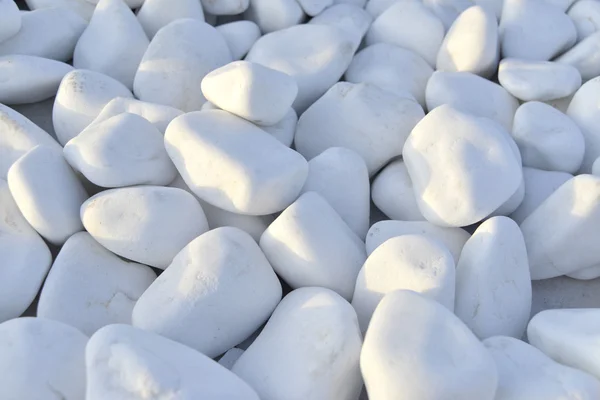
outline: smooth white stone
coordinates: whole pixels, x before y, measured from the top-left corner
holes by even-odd
[[[12,0],[0,0],[0,43],[17,34],[21,28],[22,24],[22,16],[16,3]]]
[[[116,323],[130,324],[132,311],[136,301],[156,278],[156,274],[147,266],[125,261],[107,250],[98,243],[86,232],[79,232],[70,237],[62,247],[42,288],[37,309],[37,317],[56,320],[75,327],[87,335],[91,335],[103,326]]]
[[[73,234],[83,229],[79,214],[79,209],[88,196],[83,186],[60,152],[46,146],[38,146],[27,153],[16,161],[9,170],[7,179],[11,193],[24,217],[38,233],[50,242],[56,245],[61,245]]]
[[[401,0],[368,0],[365,6],[365,10],[372,15],[374,19],[378,17],[390,7],[396,3]]]
[[[572,19],[577,31],[577,41],[579,42],[596,32],[600,30],[600,4],[595,0],[577,0],[573,6],[569,8],[567,15]]]
[[[501,206],[487,217],[500,216],[507,216],[513,213],[519,206],[523,200],[525,195],[525,188],[524,181],[522,178],[519,186],[510,198],[501,205]],[[515,142],[511,140],[512,144]],[[518,154],[518,147],[517,152]]]
[[[81,134],[71,140],[65,145],[63,153],[66,159],[74,169],[84,175],[87,180],[98,186],[107,188],[140,185],[166,185],[175,179],[177,172],[165,149],[163,135],[150,122],[138,115],[127,113],[122,113],[85,129]]]
[[[309,160],[331,147],[345,147],[355,151],[364,159],[370,175],[373,175],[391,159],[402,154],[402,148],[413,127],[425,116],[420,105],[415,101],[400,97],[369,83],[359,83],[339,82],[333,86],[318,100],[301,115],[298,122],[295,139],[296,149]]]
[[[368,255],[372,254],[375,249],[388,240],[394,237],[405,235],[423,235],[437,240],[445,245],[452,255],[455,263],[458,263],[461,252],[464,245],[470,237],[469,233],[461,228],[441,227],[426,221],[381,221],[372,225],[368,232],[366,239],[366,249]]]
[[[351,38],[356,48],[358,48],[363,38],[370,26],[373,19],[370,14],[361,7],[353,4],[336,4],[326,9],[317,16],[311,19],[308,24],[320,24],[332,26],[345,31],[347,35]]]
[[[163,28],[154,36],[141,62],[134,81],[134,92],[137,98],[141,100],[170,106],[186,112],[199,110],[205,100],[200,89],[201,80],[211,71],[232,61],[231,52],[223,36],[213,27],[202,21],[187,18],[174,21]]]
[[[579,71],[584,82],[588,81],[600,75],[600,67],[598,63],[594,61],[600,57],[600,32],[596,32],[587,37],[563,54],[555,59],[556,62],[570,65],[574,67]]]
[[[526,248],[523,237],[517,224],[508,217],[492,217],[480,225],[463,247],[460,259],[456,268],[456,299],[454,312],[471,330],[480,339],[501,335],[520,338],[525,331],[530,316],[532,296],[531,282]]]
[[[575,26],[570,18],[559,7],[544,0],[505,0],[500,25],[500,32],[501,50],[504,58],[515,58],[536,61],[547,61],[567,50],[575,44],[577,36]]]
[[[333,398],[337,400],[356,400],[363,385],[359,367],[359,357],[362,341],[355,312],[347,302],[335,293],[323,288],[302,288],[289,293],[279,304],[265,327],[258,337],[242,355],[234,365],[232,371],[252,386],[257,392],[262,400],[320,399]]]
[[[149,40],[140,24],[133,13],[122,0],[100,0],[88,25],[76,45],[73,56],[73,66],[78,69],[84,69],[99,72],[111,77],[124,84],[128,89],[132,90],[135,74],[149,44]]]
[[[362,349],[360,363],[362,373],[370,400],[433,400],[450,399],[473,400],[493,400],[498,378],[494,360],[486,349],[473,334],[454,314],[441,304],[424,296],[409,290],[399,290],[387,294],[379,304],[373,315]]]
[[[501,124],[506,130],[510,131],[515,113],[519,105],[518,101],[500,85],[468,72],[450,72],[436,71],[428,82],[426,90],[426,103],[429,111],[443,104],[448,104],[459,110],[476,116],[489,118]]]
[[[475,5],[474,0],[423,0],[423,4],[429,8],[442,22],[446,31],[449,30],[452,25],[459,15],[467,9]]]
[[[364,243],[349,227],[325,199],[315,192],[307,192],[278,216],[262,235],[259,244],[278,275],[293,288],[312,286],[325,287],[335,291],[346,299],[351,299],[358,273],[366,258]]]
[[[236,361],[238,360],[245,351],[245,350],[238,348],[234,347],[229,350],[219,359],[218,363],[229,370],[231,370]]]
[[[136,9],[143,5],[143,4],[145,0],[123,0],[128,7],[132,9]],[[85,1],[92,4],[97,5],[101,0],[83,0]]]
[[[600,156],[600,76],[587,82],[576,92],[567,110],[566,115],[572,119],[577,125],[583,135],[585,143],[585,150],[582,165],[581,163],[580,173],[589,173],[595,160]]]
[[[126,325],[117,324],[102,328],[90,339],[86,349],[87,391],[86,396],[87,400],[164,398],[177,399],[198,399],[203,398],[237,400],[259,400],[258,396],[247,384],[216,362],[186,346],[155,334]]]
[[[600,309],[594,308],[592,309],[573,309],[551,310],[542,311],[532,318],[527,329],[527,333],[529,342],[557,362],[589,373],[600,379],[600,349],[599,345],[600,331]]]
[[[549,101],[569,96],[575,93],[581,85],[581,76],[578,70],[570,65],[553,62],[543,61],[534,61],[522,60],[511,58],[504,58],[500,64],[498,78],[501,85],[514,96],[523,101]]]
[[[277,123],[284,118],[295,99],[298,92],[298,87],[295,80],[289,75],[262,65],[246,61],[234,61],[207,74],[202,81],[201,86],[202,91],[207,100],[222,109],[257,124],[269,126]]]
[[[351,39],[341,30],[332,26],[313,24],[303,24],[265,35],[257,41],[246,56],[246,60],[286,73],[296,80],[298,87],[298,94],[293,106],[296,111],[300,114],[327,91],[334,84],[340,79],[351,62],[354,51],[354,46]]]
[[[333,5],[333,0],[297,0],[300,5],[305,13],[309,16],[313,17],[318,15],[324,11],[327,8]]]
[[[597,245],[596,239],[600,229],[600,178],[590,175],[579,175],[566,182],[555,191],[520,224],[526,242],[532,279],[545,279],[571,273],[586,268],[600,264],[600,250]]]
[[[202,6],[206,12],[217,16],[224,15],[235,15],[243,13],[248,8],[250,1],[248,0],[201,0]]]
[[[133,326],[154,332],[191,347],[210,357],[216,357],[247,338],[267,320],[281,299],[282,290],[278,279],[265,256],[250,235],[236,228],[225,227],[212,230],[193,240],[179,252],[168,267],[144,293],[137,302],[133,311]]]
[[[169,106],[140,101],[133,98],[123,97],[115,97],[106,105],[98,115],[88,126],[88,128],[101,123],[113,117],[123,113],[127,113],[139,115],[151,123],[163,134],[164,134],[169,123],[175,118],[184,112]]]
[[[227,226],[239,228],[252,236],[255,241],[258,242],[263,232],[273,221],[275,217],[271,215],[257,216],[238,214],[227,211],[214,206],[200,199],[198,199],[202,207],[209,225],[210,229],[214,229]],[[183,180],[183,178],[178,174],[175,180],[169,184],[169,186],[183,189],[195,195]]]
[[[57,61],[39,57],[22,55],[10,55],[6,56],[0,56],[0,102],[6,104],[24,104],[42,101],[56,95],[60,83],[64,76],[73,69],[70,65]]]
[[[326,150],[316,157],[309,161],[309,173],[301,193],[315,191],[324,198],[340,216],[361,240],[365,238],[369,226],[370,200],[369,175],[364,161],[357,153],[346,148],[333,147]]]
[[[585,149],[584,137],[577,125],[566,115],[546,104],[539,102],[528,102],[521,105],[517,110],[513,123],[512,136],[515,140],[521,153],[524,166],[546,170],[567,172],[572,174],[578,171],[583,161]]]
[[[0,322],[18,317],[27,309],[34,299],[40,288],[52,262],[52,256],[46,244],[24,218],[13,199],[6,182],[0,178]]]
[[[27,317],[10,320],[0,324],[0,385],[2,385],[2,397],[6,399],[53,399],[76,400],[85,398],[85,348],[88,338],[75,328],[56,321]]]
[[[480,221],[499,207],[515,193],[522,181],[522,174],[520,162],[515,155],[505,132],[500,125],[486,118],[477,117],[459,111],[448,105],[443,105],[430,112],[413,130],[403,149],[403,157],[412,181],[419,209],[427,220],[441,226],[466,226]]]
[[[193,239],[208,230],[208,225],[201,206],[192,195],[180,189],[155,186],[139,186],[102,191],[88,200],[81,206],[81,218],[86,229],[99,243],[114,253],[125,258],[161,269],[166,268],[178,252]]]
[[[486,339],[483,343],[491,354],[495,361],[499,376],[498,385],[495,400],[589,400],[600,398],[600,382],[592,376],[578,370],[557,363],[536,348],[512,337],[497,336]]]
[[[415,53],[397,46],[385,43],[379,43],[367,47],[356,54],[345,74],[345,78],[348,82],[359,83],[370,83],[378,86],[382,89],[392,92],[400,97],[413,98],[425,107],[425,92],[427,83],[434,71],[425,60]],[[397,71],[402,71],[401,75]]]
[[[58,8],[48,8],[22,13],[22,23],[21,28],[15,35],[0,43],[0,55],[19,54],[36,56],[66,62],[71,59],[77,42],[88,22],[69,9],[57,7]]]
[[[241,20],[243,21],[236,21],[217,26],[216,29],[222,34],[226,41],[231,52],[233,60],[239,60],[243,58],[261,35],[260,29],[257,24],[251,21]]]
[[[415,52],[428,62],[430,66],[435,66],[436,58],[444,37],[444,27],[442,23],[433,12],[420,2],[416,1],[399,1],[390,7],[373,22],[365,38],[366,44],[370,45],[382,42],[396,45]]]
[[[439,241],[429,236],[408,234],[391,238],[378,247],[369,256],[361,269],[357,278],[352,304],[357,313],[362,332],[366,332],[373,313],[381,300],[386,294],[399,289],[407,289],[421,294],[438,302],[450,310],[454,311],[455,291],[455,264],[449,250]]]
[[[566,275],[571,278],[581,280],[592,280],[600,277],[600,265],[593,265],[595,266],[585,268]]]
[[[438,70],[454,72],[459,71],[471,72],[486,78],[494,74],[498,66],[499,53],[498,40],[498,25],[494,14],[480,6],[474,6],[464,11],[454,22],[446,34],[438,52],[436,65]]]
[[[371,189],[373,202],[377,208],[390,218],[395,220],[410,221],[421,221],[425,220],[418,207],[410,176],[403,160],[399,159],[392,162],[382,169],[373,181]]]
[[[56,97],[53,110],[53,125],[59,142],[64,145],[82,131],[98,116],[107,103],[116,97],[133,98],[132,93],[120,82],[106,75],[97,72],[85,70],[74,70],[65,75],[59,87]]]
[[[525,189],[524,198],[519,207],[509,216],[516,222],[520,224],[545,200],[559,187],[574,176],[565,172],[551,171],[547,171],[533,168],[523,167],[523,176]]]
[[[137,13],[137,18],[144,30],[148,38],[152,39],[161,28],[178,19],[187,18],[195,19],[204,22],[204,14],[202,6],[198,0],[145,0],[141,7]]]
[[[95,9],[95,5],[92,4],[85,1],[77,0],[25,0],[25,2],[29,8],[29,9],[33,11],[39,9],[61,7],[70,9],[76,13],[86,21],[89,21],[91,18]]]
[[[0,178],[5,180],[9,169],[14,162],[30,150],[39,145],[43,145],[59,152],[61,151],[60,145],[46,132],[22,115],[7,106],[0,104]]]
[[[167,151],[186,183],[197,196],[213,205],[231,212],[254,215],[265,215],[280,211],[293,202],[299,194],[308,174],[308,164],[301,155],[283,145],[271,136],[251,123],[224,111],[212,110],[186,114],[175,119],[169,126],[165,135],[165,143]]]
[[[255,22],[259,27],[263,34],[279,31],[301,23],[305,17],[304,11],[296,0],[250,0],[249,8],[244,13],[244,19]]]

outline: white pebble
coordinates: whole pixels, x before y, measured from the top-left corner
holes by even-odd
[[[346,301],[332,291],[322,288],[302,288],[292,292],[281,301],[261,333],[234,365],[232,371],[252,386],[263,400],[327,399],[333,397],[337,400],[356,400],[363,385],[359,367],[359,357],[361,346],[361,336],[354,310]]]
[[[595,0],[578,0],[568,10],[567,15],[572,19],[577,31],[577,41],[579,42],[596,32],[600,30],[600,4]]]
[[[317,16],[311,19],[308,24],[320,24],[333,26],[345,31],[347,35],[351,38],[356,48],[358,48],[364,36],[372,23],[372,16],[362,8],[353,4],[345,4],[336,4],[326,9]]]
[[[572,119],[577,125],[583,135],[585,143],[585,150],[582,164],[580,170],[581,173],[590,173],[594,162],[600,155],[600,77],[599,77],[585,83],[575,94],[567,110],[566,115]]]
[[[263,34],[279,31],[301,23],[305,17],[304,11],[296,0],[250,0],[248,8],[244,13],[244,18],[254,22],[258,25]]]
[[[243,58],[261,35],[260,29],[257,24],[251,21],[241,20],[217,26],[217,31],[221,33],[225,39],[231,52],[233,60],[239,60]],[[195,2],[195,0],[190,1]]]
[[[87,231],[101,244],[113,253],[128,259],[162,269],[166,268],[178,252],[193,239],[208,230],[208,225],[201,206],[192,195],[180,189],[155,186],[139,186],[106,190],[88,199],[81,207],[81,219]]]
[[[398,290],[388,294],[382,299],[374,313],[362,349],[360,363],[369,398],[379,400],[430,400],[449,399],[474,400],[493,400],[497,385],[498,374],[493,359],[487,350],[462,322],[444,306],[424,296],[409,290]]]
[[[556,62],[573,66],[579,71],[584,82],[588,81],[600,75],[600,66],[596,61],[600,55],[600,32],[596,32],[587,37],[563,54],[555,59]]]
[[[145,0],[141,7],[137,13],[137,18],[144,30],[148,38],[152,39],[161,28],[178,19],[187,18],[195,19],[200,21],[204,21],[204,14],[202,6],[198,0]]]
[[[377,208],[390,218],[395,220],[410,221],[421,221],[425,220],[418,207],[412,183],[405,164],[403,160],[395,160],[390,163],[380,171],[373,181],[371,189],[373,202]]]
[[[16,3],[12,0],[0,0],[0,43],[8,39],[18,33],[22,25],[22,16]]]
[[[395,3],[400,0],[368,0],[365,6],[365,10],[371,14],[375,19],[379,16]]]
[[[243,13],[249,7],[250,0],[201,0],[202,6],[206,12],[216,16],[225,15],[235,15]]]
[[[86,1],[76,0],[25,0],[25,2],[29,8],[29,9],[33,11],[39,9],[60,7],[67,8],[76,13],[86,21],[89,21],[91,18],[95,9],[95,4],[92,4]]]
[[[261,247],[277,274],[293,288],[312,286],[325,287],[335,291],[348,300],[352,298],[357,275],[366,258],[364,242],[351,230],[333,208],[318,194],[314,192],[303,193],[301,197],[278,216],[263,234],[259,242]]]

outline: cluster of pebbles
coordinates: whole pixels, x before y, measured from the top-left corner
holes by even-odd
[[[600,400],[600,179],[600,0],[55,0],[0,1],[0,400],[19,400]]]

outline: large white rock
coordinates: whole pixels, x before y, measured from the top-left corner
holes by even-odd
[[[92,19],[78,41],[73,54],[73,66],[78,69],[85,69],[100,72],[119,81],[131,90],[133,86],[134,77],[144,53],[148,47],[149,41],[142,27],[129,7],[121,0],[100,0],[95,9]]]
[[[600,155],[600,76],[587,82],[575,93],[566,113],[577,125],[580,129],[585,141],[585,150],[580,172],[585,173],[590,173],[593,163]]]
[[[5,180],[9,169],[14,162],[30,150],[39,145],[43,145],[59,152],[61,151],[60,145],[46,132],[21,114],[10,108],[0,103],[0,178]]]
[[[395,220],[410,221],[422,221],[425,219],[418,207],[410,176],[403,160],[399,159],[391,162],[384,168],[378,174],[373,181],[371,189],[372,193],[372,199],[377,208],[390,218]]]
[[[248,8],[243,15],[244,19],[255,22],[259,27],[263,34],[265,34],[288,28],[301,23],[306,16],[300,4],[295,0],[250,0]]]
[[[480,221],[499,207],[515,193],[522,181],[521,166],[514,153],[506,133],[499,124],[486,118],[477,117],[457,110],[451,106],[443,105],[430,112],[414,129],[404,145],[403,157],[411,179],[420,211],[427,220],[441,226],[466,226]]]
[[[525,331],[530,316],[532,296],[531,282],[526,248],[523,236],[517,224],[507,217],[493,217],[481,224],[464,246],[456,270],[456,299],[454,313],[481,339],[499,335],[520,338]]]
[[[13,199],[6,182],[0,178],[0,322],[15,318],[22,314],[31,304],[40,288],[52,261],[52,256],[46,244],[24,218]]]
[[[565,183],[554,192],[520,224],[526,243],[532,280],[545,279],[570,273],[600,264],[600,250],[597,245],[596,238],[600,229],[600,178],[592,175],[578,175]]]
[[[362,349],[360,363],[362,373],[370,399],[379,400],[448,400],[452,399],[471,400],[493,400],[496,389],[498,376],[493,359],[486,349],[464,324],[444,306],[420,294],[407,290],[399,290],[387,294],[379,304],[373,315]]]
[[[341,30],[331,26],[315,24],[303,24],[268,34],[260,38],[249,51],[246,60],[286,73],[296,80],[298,87],[298,94],[293,106],[297,112],[301,113],[320,97],[335,83],[341,78],[351,61],[355,49],[352,40]]]
[[[76,13],[67,8],[55,7],[41,9],[21,14],[22,18],[22,24],[20,29],[16,34],[5,40],[0,42],[0,55],[19,54],[36,56],[66,62],[72,58],[77,41],[87,25],[87,21],[82,18]]]
[[[357,313],[362,332],[366,332],[373,313],[381,300],[386,294],[399,289],[412,290],[438,302],[450,310],[454,311],[455,293],[455,264],[449,250],[439,241],[430,236],[409,234],[391,238],[375,249],[370,255],[361,269],[357,278],[352,304]]]
[[[90,3],[86,1],[76,0],[25,0],[25,2],[29,8],[29,9],[33,11],[38,9],[49,8],[61,7],[70,9],[76,13],[85,20],[88,21],[90,20],[93,14],[96,5]]]
[[[508,58],[517,58],[526,60],[547,61],[567,50],[575,44],[577,36],[575,26],[570,18],[559,7],[544,0],[505,0],[500,25],[500,38],[503,57]]]
[[[511,58],[504,58],[500,64],[498,75],[499,82],[506,90],[514,96],[523,101],[550,101],[569,96],[575,93],[581,85],[581,76],[578,70],[574,67],[566,64],[544,61],[534,61],[522,60]]]
[[[56,95],[60,83],[64,76],[73,69],[70,65],[57,61],[39,57],[22,55],[9,55],[7,56],[0,56],[0,103],[9,104],[24,104],[38,102],[45,100]]]
[[[555,59],[556,62],[570,65],[576,68],[580,73],[583,81],[585,82],[600,75],[600,67],[598,63],[594,61],[600,56],[600,32],[596,32],[587,37],[563,54]]]
[[[397,96],[372,84],[340,82],[330,88],[325,95],[318,100],[300,116],[296,130],[295,143],[296,149],[309,160],[331,147],[345,147],[355,151],[364,159],[370,175],[373,175],[391,159],[402,154],[402,148],[413,127],[425,116],[420,105],[415,101]]]
[[[137,13],[137,18],[148,38],[152,39],[161,28],[178,19],[187,18],[195,19],[200,21],[204,21],[204,14],[202,6],[198,0],[145,0],[141,7]]]
[[[203,398],[237,400],[260,400],[255,392],[243,381],[213,360],[190,348],[156,334],[138,329],[128,325],[117,324],[104,327],[91,337],[86,350],[87,400],[121,399],[140,400],[149,398],[192,399]]]
[[[307,23],[312,24],[321,24],[336,27],[344,31],[352,40],[357,49],[370,26],[373,19],[369,13],[360,6],[353,4],[348,4],[340,3],[332,6],[326,9]]]
[[[265,215],[280,211],[293,202],[299,194],[308,174],[308,164],[301,155],[283,145],[271,136],[251,123],[224,111],[212,110],[186,114],[175,119],[169,126],[165,135],[165,143],[167,151],[186,183],[198,197],[218,207],[232,212],[255,215]]]
[[[24,217],[39,234],[53,244],[61,245],[73,234],[83,229],[79,214],[79,209],[88,196],[83,186],[60,152],[46,146],[38,146],[27,153],[16,161],[10,168],[7,180],[11,193]]]
[[[59,142],[63,145],[76,136],[95,119],[109,101],[116,97],[133,98],[132,93],[120,82],[106,75],[97,72],[85,70],[74,70],[65,75],[59,87],[55,100],[52,117],[54,129]]]
[[[576,309],[548,310],[540,312],[532,318],[527,328],[528,342],[539,349],[551,358],[560,363],[589,373],[600,379],[600,348],[599,344],[600,332],[600,309],[595,308],[591,309]]]
[[[81,219],[87,231],[102,245],[117,255],[158,268],[163,269],[169,265],[176,254],[193,239],[208,230],[208,225],[201,206],[193,196],[181,189],[155,186],[138,186],[103,191],[87,200],[81,207]]]
[[[217,31],[221,33],[225,39],[231,52],[233,60],[239,60],[243,58],[261,35],[260,29],[257,24],[251,21],[242,20],[232,22],[217,26]],[[195,3],[195,0],[189,0]]]
[[[423,0],[423,4],[429,8],[442,22],[446,31],[448,30],[461,13],[475,4],[475,2],[471,0]]]
[[[378,86],[382,89],[392,92],[400,97],[413,98],[425,107],[425,94],[427,82],[433,73],[433,69],[424,59],[414,52],[388,43],[378,43],[367,47],[356,54],[345,74],[345,78],[348,82],[359,83],[370,83]]]
[[[125,261],[104,248],[86,232],[79,232],[70,237],[62,247],[42,288],[37,309],[37,317],[56,320],[75,327],[86,334],[91,335],[103,326],[115,323],[131,323],[131,314],[136,301],[155,279],[156,275],[148,266]]]
[[[81,134],[70,140],[65,146],[63,153],[66,159],[73,168],[81,173],[92,183],[101,187],[118,187],[138,185],[166,185],[175,179],[177,172],[165,149],[163,136],[154,125],[140,116],[128,113],[123,113],[86,128]]]
[[[201,0],[202,5],[205,11],[210,14],[219,16],[222,15],[235,15],[243,13],[247,9],[249,5],[249,0]]]
[[[246,339],[267,320],[281,299],[282,289],[279,281],[268,261],[254,240],[246,233],[236,228],[224,227],[212,230],[193,240],[179,252],[168,267],[140,298],[135,306],[133,313],[134,326],[157,333],[191,347],[210,357],[216,357]]]
[[[369,227],[370,201],[369,175],[364,161],[357,153],[346,148],[334,147],[326,150],[316,157],[309,161],[309,170],[308,177],[302,191],[303,193],[313,191],[318,193],[329,203],[345,222],[360,238],[364,239]]]
[[[473,6],[461,13],[447,32],[437,54],[436,65],[438,70],[454,72],[459,71],[470,72],[487,78],[494,74],[498,66],[499,53],[498,24],[495,15],[481,6]]]
[[[523,167],[523,175],[525,191],[523,200],[519,206],[510,216],[515,222],[520,224],[528,216],[561,185],[573,177],[573,175],[564,172],[554,171],[547,171],[533,168]]]
[[[444,38],[444,27],[439,18],[422,3],[418,1],[398,1],[381,14],[371,25],[365,39],[367,45],[383,42],[393,44],[415,52],[428,62],[430,66],[435,66],[438,52]]]
[[[435,239],[444,245],[449,250],[453,257],[455,264],[458,263],[461,252],[464,245],[470,237],[469,233],[461,228],[443,227],[438,226],[426,221],[381,221],[372,225],[368,232],[366,239],[366,249],[368,255],[372,254],[375,249],[388,240],[397,236],[419,234]]]
[[[261,247],[277,274],[293,288],[312,286],[325,287],[335,291],[346,299],[351,300],[357,275],[366,258],[364,243],[346,224],[336,211],[316,192],[307,192],[278,216],[262,235],[259,243]]]
[[[557,400],[561,399],[570,400],[591,400],[600,398],[600,381],[584,372],[557,363],[536,348],[515,338],[500,336],[485,339],[483,343],[494,359],[498,372],[498,385],[495,400]]]
[[[27,317],[13,319],[0,324],[0,385],[2,385],[2,397],[8,400],[27,399],[53,399],[76,400],[85,398],[85,348],[87,341],[87,337],[75,328],[56,321]]]
[[[8,39],[18,33],[21,28],[22,24],[22,19],[21,14],[17,5],[13,0],[0,0],[0,43]]]
[[[585,149],[584,137],[581,131],[571,118],[547,104],[535,101],[522,104],[517,110],[513,123],[512,135],[520,150],[524,166],[546,170],[567,172],[572,174],[578,171],[583,161]]]
[[[568,10],[567,15],[572,19],[577,31],[577,42],[581,41],[587,37],[600,30],[600,3],[594,0],[578,0]]]
[[[263,400],[327,399],[332,398],[339,400],[354,400],[358,398],[362,385],[359,364],[359,358],[362,340],[355,312],[348,303],[334,292],[323,288],[302,288],[289,293],[279,304],[265,327],[258,337],[242,355],[234,365],[232,371],[252,386]]]
[[[103,122],[113,117],[123,113],[128,113],[138,115],[151,122],[163,135],[169,123],[176,117],[184,113],[179,110],[168,106],[146,102],[127,97],[115,97],[106,105],[98,115],[88,126],[89,127]]]
[[[426,103],[429,111],[443,104],[448,104],[461,111],[477,116],[489,118],[499,123],[508,131],[512,128],[513,118],[519,104],[517,100],[506,89],[495,83],[476,75],[466,72],[450,72],[436,71],[428,82],[426,90]]]
[[[298,87],[295,80],[290,76],[286,74],[259,64],[246,61],[235,61],[212,71],[205,76],[201,84],[202,91],[207,100],[222,109],[257,124],[269,126],[275,124],[284,118],[295,99],[298,92]]]
[[[142,59],[135,77],[133,86],[136,97],[141,100],[170,106],[186,112],[199,110],[205,100],[200,87],[202,79],[211,71],[232,61],[231,52],[223,36],[213,27],[202,21],[195,19],[187,18],[174,21],[163,28],[155,35]]]

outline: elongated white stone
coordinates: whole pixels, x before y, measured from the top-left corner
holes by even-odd
[[[204,21],[204,13],[200,2],[195,0],[145,0],[141,7],[137,13],[137,18],[144,30],[148,38],[152,39],[161,28],[178,19],[186,18],[190,18]]]
[[[594,60],[600,57],[600,32],[595,32],[555,59],[556,62],[570,65],[574,67],[580,72],[583,82],[588,81],[600,75],[600,66]]]

